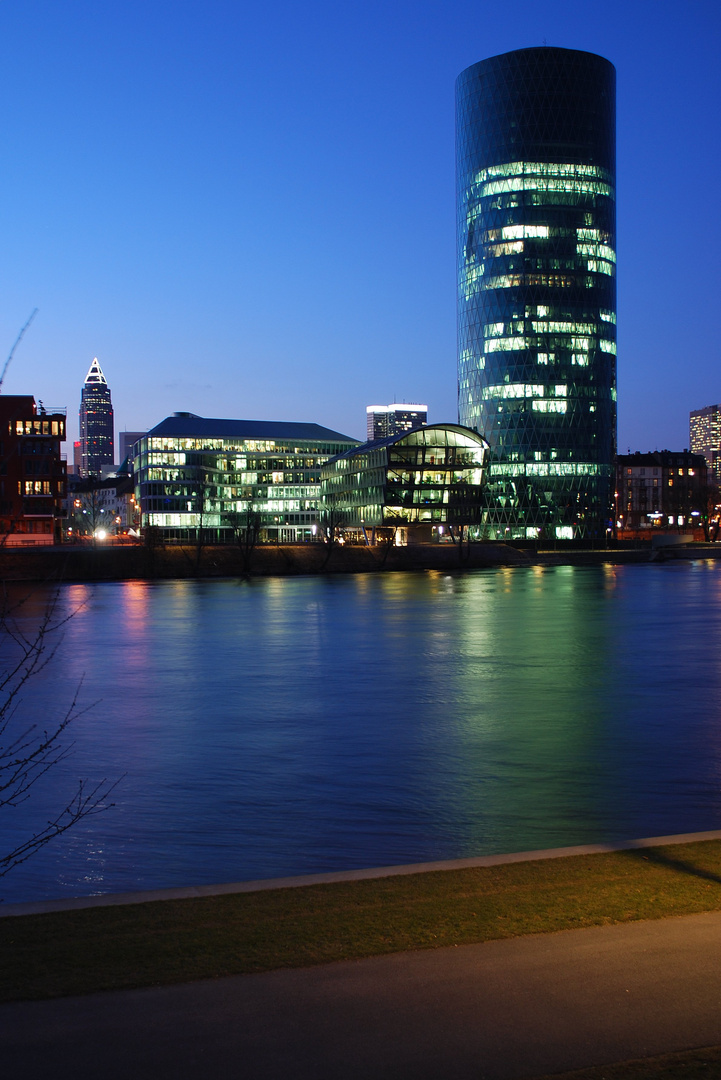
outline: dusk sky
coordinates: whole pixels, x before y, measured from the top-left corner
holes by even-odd
[[[222,0],[126,0],[99,4],[84,0],[0,0],[2,159],[0,174],[0,365],[33,308],[40,309],[9,369],[1,392],[34,395],[48,406],[68,406],[69,438],[76,438],[80,386],[95,355],[113,391],[117,431],[147,429],[177,409],[209,416],[318,422],[355,437],[364,437],[366,404],[408,400],[427,403],[430,421],[456,420],[454,176],[454,80],[462,68],[497,53],[542,44],[589,50],[609,58],[617,68],[618,170],[618,351],[619,451],[688,447],[688,410],[721,401],[719,290],[721,138],[721,5],[711,0],[561,0],[498,2],[371,0],[354,4],[279,1],[265,7]]]

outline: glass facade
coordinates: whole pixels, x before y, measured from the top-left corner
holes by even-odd
[[[100,475],[104,467],[112,467],[114,456],[114,417],[111,399],[111,393],[96,357],[88,372],[81,394],[81,403],[79,413],[79,425],[81,449],[81,474],[85,477]]]
[[[205,542],[232,542],[239,529],[257,528],[259,539],[291,543],[310,540],[319,521],[320,471],[324,461],[358,444],[356,440],[314,424],[217,420],[182,414],[166,419],[136,442],[133,466],[136,480],[136,500],[141,509],[141,525],[158,528],[165,540],[196,541],[200,529]]]
[[[427,418],[428,410],[426,405],[418,404],[403,403],[388,405],[369,405],[366,410],[367,420],[367,441],[377,440],[406,432],[427,424]]]
[[[689,429],[690,433],[690,450],[694,453],[703,454],[714,482],[718,485],[721,480],[721,405],[716,404],[692,411],[690,415]]]
[[[405,434],[367,443],[327,462],[321,473],[321,487],[325,524],[334,528],[367,528],[409,526],[479,525],[482,517],[482,489],[488,446],[476,432],[457,425],[428,425]]]
[[[607,60],[593,54],[557,48],[541,47],[516,51],[476,63],[457,78],[457,114],[458,389],[460,423],[479,430],[490,445],[484,532],[492,538],[602,538],[611,519],[616,427],[615,69]]]

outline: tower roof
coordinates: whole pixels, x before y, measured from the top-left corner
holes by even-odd
[[[85,380],[86,383],[107,385],[107,381],[96,357],[93,360]]]

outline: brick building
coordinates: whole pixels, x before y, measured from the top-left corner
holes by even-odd
[[[66,493],[66,463],[61,456],[61,444],[65,439],[65,410],[48,412],[30,396],[0,396],[0,542],[6,546],[52,544],[60,541],[60,520],[64,514],[63,503]]]
[[[688,530],[702,527],[708,504],[708,477],[706,460],[703,455],[691,453],[687,450],[674,452],[665,450],[651,453],[637,453],[618,456],[616,468],[616,525],[619,533],[657,528],[673,531]]]

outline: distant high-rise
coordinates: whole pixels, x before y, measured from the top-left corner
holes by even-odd
[[[371,441],[401,434],[418,428],[427,424],[427,417],[428,409],[426,405],[409,403],[399,403],[390,405],[371,405],[367,407],[367,440]]]
[[[460,423],[478,430],[489,442],[486,534],[498,537],[600,537],[609,524],[616,429],[615,71],[611,63],[595,54],[552,47],[533,47],[490,58],[467,68],[457,79],[458,390]]]
[[[114,423],[110,389],[96,357],[91,364],[82,389],[79,416],[81,451],[81,472],[82,476],[99,475],[105,467],[113,466],[114,436]]]
[[[710,475],[716,483],[721,482],[721,405],[716,404],[690,412],[690,449],[692,453],[703,454],[706,460]]]
[[[119,433],[119,449],[118,462],[121,466],[128,458],[130,467],[132,468],[132,461],[131,456],[133,447],[143,436],[147,434],[147,431],[124,431]]]

